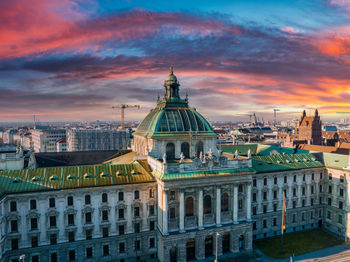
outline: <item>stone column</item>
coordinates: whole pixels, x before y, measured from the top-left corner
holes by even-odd
[[[198,198],[198,227],[199,229],[203,229],[203,190],[201,189],[199,189]]]
[[[307,197],[306,204],[308,206],[310,206],[311,202],[311,186],[312,185],[308,184],[306,186],[306,193]]]
[[[247,187],[246,205],[247,211],[246,209],[247,213],[247,220],[250,221],[251,219],[251,184],[248,184]]]
[[[238,186],[235,184],[233,188],[233,221],[236,225],[238,222]]]
[[[167,235],[168,233],[168,206],[167,191],[165,190],[163,190],[163,235]]]
[[[221,226],[221,190],[218,186],[216,189],[216,222],[217,226]]]
[[[179,219],[179,228],[180,232],[185,232],[184,227],[184,193],[182,190],[180,193],[180,202]]]

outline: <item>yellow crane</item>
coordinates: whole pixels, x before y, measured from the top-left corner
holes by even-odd
[[[115,106],[112,106],[113,109],[120,109],[121,113],[121,128],[124,129],[125,127],[125,109],[128,108],[135,108],[140,109],[140,105],[131,105],[123,104],[119,104]]]

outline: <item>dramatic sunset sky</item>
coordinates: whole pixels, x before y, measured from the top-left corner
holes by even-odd
[[[16,121],[31,120],[34,113],[43,121],[68,120],[119,120],[111,106],[118,103],[141,104],[141,110],[132,109],[127,112],[128,120],[141,120],[154,105],[158,94],[163,95],[163,83],[172,64],[181,85],[181,95],[189,94],[190,104],[211,120],[228,120],[249,119],[238,115],[254,111],[268,119],[272,119],[272,108],[280,108],[279,116],[285,119],[296,116],[305,108],[318,108],[323,119],[339,118],[338,111],[350,111],[350,0],[297,0],[293,1],[247,0],[238,1],[206,0],[179,1],[149,0],[102,1],[88,0],[0,0],[0,121]]]

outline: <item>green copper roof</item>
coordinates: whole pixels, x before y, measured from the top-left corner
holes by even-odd
[[[167,106],[163,107],[158,107],[152,110],[141,123],[138,128],[134,135],[139,135],[147,137],[152,137],[177,135],[187,135],[191,134],[196,135],[205,135],[216,136],[216,134],[206,119],[193,108],[185,107],[170,107]]]
[[[101,165],[79,166],[66,167],[48,168],[44,168],[21,170],[12,170],[0,172],[0,197],[5,194],[29,192],[39,191],[56,190],[89,187],[121,185],[150,182],[154,181],[153,177],[137,162],[130,163],[132,164],[116,165]]]
[[[254,155],[257,153],[258,144],[243,144],[241,145],[223,145],[221,146],[221,150],[224,152],[235,154],[236,149],[238,153],[240,155],[247,155],[249,149],[251,150],[251,154]]]
[[[288,170],[293,170],[313,168],[319,168],[324,167],[324,164],[312,154],[287,154],[283,155],[279,154],[278,155],[260,156],[253,156],[252,159],[253,169],[258,173],[272,172]]]
[[[240,145],[222,145],[221,148],[223,152],[231,153],[234,154],[236,150],[238,151],[239,155],[247,155],[249,149],[251,150],[251,154],[254,155],[261,155],[282,154],[294,154],[294,149],[292,148],[281,147],[269,145],[257,144],[244,144]],[[304,150],[300,150],[300,148],[297,152],[298,154],[303,153],[307,153],[310,151]]]
[[[167,180],[187,179],[203,177],[211,177],[227,175],[239,175],[251,173],[254,171],[248,168],[242,168],[240,169],[229,169],[215,170],[201,171],[191,172],[175,173],[165,174],[158,172],[160,171],[155,170],[151,173],[155,176],[163,181]]]
[[[345,155],[330,153],[323,153],[323,157],[326,167],[343,170],[346,166],[347,167],[349,159],[349,155]]]

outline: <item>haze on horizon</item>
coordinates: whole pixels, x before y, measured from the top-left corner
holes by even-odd
[[[111,109],[112,105],[123,103],[141,105],[141,109],[127,111],[127,120],[141,120],[155,104],[158,95],[163,96],[163,82],[169,72],[169,66],[174,66],[174,72],[181,84],[180,90],[182,97],[188,92],[190,104],[211,120],[246,120],[247,117],[237,115],[255,111],[266,119],[272,119],[272,108],[280,108],[279,119],[299,117],[303,109],[318,108],[322,119],[334,119],[347,116],[335,113],[339,111],[350,111],[350,1],[343,0],[275,1],[220,1],[159,1],[33,0],[29,1],[13,0],[0,2],[0,121],[31,121],[33,114],[37,115],[41,121],[119,120],[117,113]]]

